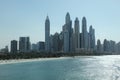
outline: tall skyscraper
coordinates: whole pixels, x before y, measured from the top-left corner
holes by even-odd
[[[92,51],[91,48],[91,39],[90,32],[88,32],[88,50],[91,51]]]
[[[92,24],[89,29],[89,43],[90,41],[89,46],[90,50],[95,50],[95,31],[92,27]]]
[[[30,41],[29,37],[20,37],[19,42],[19,51],[22,52],[30,52]]]
[[[80,43],[80,48],[82,48],[82,33],[79,33],[79,37]]]
[[[69,45],[70,47],[69,40],[69,34],[68,30],[65,30],[64,33],[64,52],[69,52]]]
[[[59,46],[60,46],[59,42],[60,44],[59,33],[56,32],[53,36],[52,43],[53,41],[53,47],[52,45],[53,49],[54,53],[55,52],[59,51]]]
[[[67,12],[65,19],[65,23],[68,24],[70,23],[71,19],[70,18],[70,14]]]
[[[97,43],[97,51],[98,53],[102,53],[102,45],[100,40],[98,38]]]
[[[80,40],[79,36],[80,38],[79,32],[80,34],[79,29],[79,22],[78,18],[75,19],[74,30],[74,34],[75,38],[74,36],[75,42],[74,40],[75,49],[78,48],[80,48]]]
[[[115,51],[116,42],[112,40],[110,40],[110,50],[114,55]]]
[[[69,35],[69,40],[71,37],[73,32],[72,27],[72,20],[70,19],[70,15],[67,11],[66,17],[65,20],[66,18],[66,23],[65,23],[67,31],[68,29]]]
[[[94,50],[95,50],[96,40],[95,33],[95,29],[93,29],[93,47],[92,45],[93,49]]]
[[[82,36],[81,47],[86,50],[88,49],[88,38],[87,25],[86,19],[87,18],[83,17],[82,22]]]
[[[119,41],[116,45],[116,54],[120,54],[120,43]]]
[[[12,40],[11,43],[11,51],[9,52],[13,53],[17,53],[17,41],[16,40]]]
[[[63,47],[64,45],[63,46],[64,40],[63,35],[64,37],[63,32],[62,30],[59,35],[59,51],[62,52],[63,52]]]
[[[106,53],[108,53],[110,51],[109,46],[110,48],[110,44],[108,40],[106,39],[104,39],[103,47],[103,51]]]
[[[65,25],[63,26],[64,40],[64,52],[70,52],[71,50],[71,46],[72,48],[71,44],[72,40],[71,35],[72,37],[72,22],[70,18],[70,14],[68,13],[67,12],[65,19]]]
[[[50,21],[48,16],[47,15],[45,22],[45,50],[46,52],[50,52]]]

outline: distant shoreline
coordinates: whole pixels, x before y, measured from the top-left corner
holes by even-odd
[[[77,56],[71,57],[67,56],[65,57],[56,57],[42,58],[38,58],[24,59],[12,59],[4,60],[0,60],[0,65],[9,64],[21,63],[28,62],[41,61],[55,60],[64,59],[66,59],[78,57],[83,57],[83,56]],[[84,57],[88,57],[89,56],[85,56]]]
[[[93,54],[92,52],[92,54],[78,53],[45,53],[41,52],[39,53],[6,53],[0,54],[0,64],[11,64],[16,63],[29,62],[36,61],[51,60],[60,59],[71,58],[78,57],[83,56],[81,57],[86,56],[84,57],[88,56],[90,57],[91,56],[105,56],[103,55],[97,54]]]
[[[54,60],[61,59],[65,59],[70,58],[72,57],[58,57],[60,58],[57,57],[55,58],[37,58],[25,59],[14,59],[4,60],[0,60],[0,65],[4,64],[8,64],[21,63],[28,62],[41,61]]]
[[[25,59],[29,59],[42,58],[55,58],[64,57],[68,57],[81,56],[99,56],[106,55],[110,55],[110,53],[105,54],[101,53],[94,53],[96,52],[92,53],[83,53],[85,52],[81,53],[83,52],[79,53],[61,53],[63,52],[56,53],[48,52],[50,53],[42,52],[31,52],[27,53],[1,53],[0,56],[0,60],[14,60]]]
[[[42,58],[38,58],[24,59],[14,59],[4,60],[0,60],[0,65],[9,64],[21,63],[28,62],[41,61],[55,60],[63,59],[76,58],[80,57],[78,58],[83,57],[81,58],[86,57],[92,57],[90,56],[86,56],[88,55],[84,56],[86,55],[82,56],[70,56],[60,57],[56,57]],[[109,55],[98,55],[101,56],[111,56]],[[99,56],[97,55],[92,55],[95,56]],[[114,55],[113,54],[113,56],[114,56]]]

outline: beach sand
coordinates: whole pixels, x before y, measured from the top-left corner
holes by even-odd
[[[66,59],[71,57],[59,57],[57,58],[40,58],[28,59],[17,59],[5,60],[0,60],[0,65],[3,64],[10,64],[19,63],[28,62],[41,61],[53,60],[62,59]]]

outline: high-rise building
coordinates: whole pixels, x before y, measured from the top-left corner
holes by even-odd
[[[61,33],[59,35],[59,41],[60,39],[59,44],[59,51],[62,52],[63,52],[63,46],[64,40],[63,35],[64,37],[63,32],[62,30]]]
[[[71,19],[70,18],[70,14],[67,12],[65,19],[65,23],[68,24],[70,23]]]
[[[74,37],[75,35],[74,39],[76,39],[74,41],[75,49],[78,48],[80,48],[80,40],[79,36],[80,38],[79,32],[80,34],[79,29],[79,22],[78,18],[75,19],[74,30]]]
[[[90,50],[95,50],[95,31],[92,27],[92,24],[89,29],[89,46]]]
[[[37,43],[38,48],[38,52],[43,51],[45,51],[45,42],[41,41]]]
[[[110,41],[110,52],[113,54],[115,54],[115,49],[116,45],[115,41],[111,40]]]
[[[12,40],[11,43],[11,51],[9,52],[13,53],[17,53],[17,41],[16,40]]]
[[[64,33],[64,52],[69,52],[69,45],[70,47],[69,40],[69,34],[68,30],[65,30]]]
[[[53,35],[50,35],[50,51],[53,52],[54,51],[53,46],[54,46]]]
[[[35,52],[37,51],[37,44],[33,43],[31,46],[31,50]]]
[[[86,50],[88,49],[88,37],[87,26],[87,22],[85,17],[83,17],[82,22],[82,34],[81,39],[82,39],[81,43],[81,47]]]
[[[96,41],[95,34],[95,29],[93,29],[93,42],[92,45],[94,51],[95,49],[95,47],[96,43],[95,45]]]
[[[72,45],[71,47],[72,38],[72,32],[73,34],[72,27],[72,22],[70,18],[70,14],[67,12],[65,19],[65,25],[63,26],[64,40],[64,52],[70,52],[71,50]]]
[[[103,47],[103,51],[106,53],[110,52],[110,42],[106,39],[104,39]]]
[[[53,51],[55,52],[59,51],[59,42],[60,44],[59,34],[56,32],[53,36]]]
[[[102,45],[100,40],[98,38],[97,43],[97,51],[98,53],[102,53]]]
[[[116,45],[116,54],[120,54],[120,43],[119,41]]]
[[[8,46],[5,46],[5,48],[0,49],[0,53],[8,53],[9,51]]]
[[[91,51],[92,51],[91,46],[91,40],[90,31],[88,34],[88,50]]]
[[[76,38],[75,40],[76,37],[74,32],[71,37],[72,38],[71,41],[71,52],[75,52],[77,48],[76,45],[77,47],[77,43],[75,42]]]
[[[30,41],[29,37],[20,37],[19,42],[19,52],[30,52]]]
[[[47,15],[45,22],[45,50],[46,52],[50,52],[50,21],[48,16]]]
[[[79,37],[80,43],[80,48],[82,48],[82,33],[79,33]]]

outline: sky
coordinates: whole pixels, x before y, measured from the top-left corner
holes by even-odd
[[[45,36],[45,20],[47,15],[49,16],[50,22],[50,33],[53,34],[56,32],[58,32],[62,31],[62,27],[65,23],[65,16],[68,11],[69,11],[72,22],[73,28],[74,26],[74,21],[76,17],[78,17],[80,22],[80,33],[81,31],[81,21],[83,16],[85,16],[87,20],[87,30],[89,30],[89,26],[92,25],[95,30],[96,41],[98,39],[100,39],[102,43],[104,39],[113,40],[119,43],[120,39],[120,0],[0,0],[0,48],[4,48],[6,45],[10,46],[10,41],[13,40],[19,40],[19,37],[25,36],[29,36],[30,38],[31,43],[35,43],[39,41],[44,41]]]

